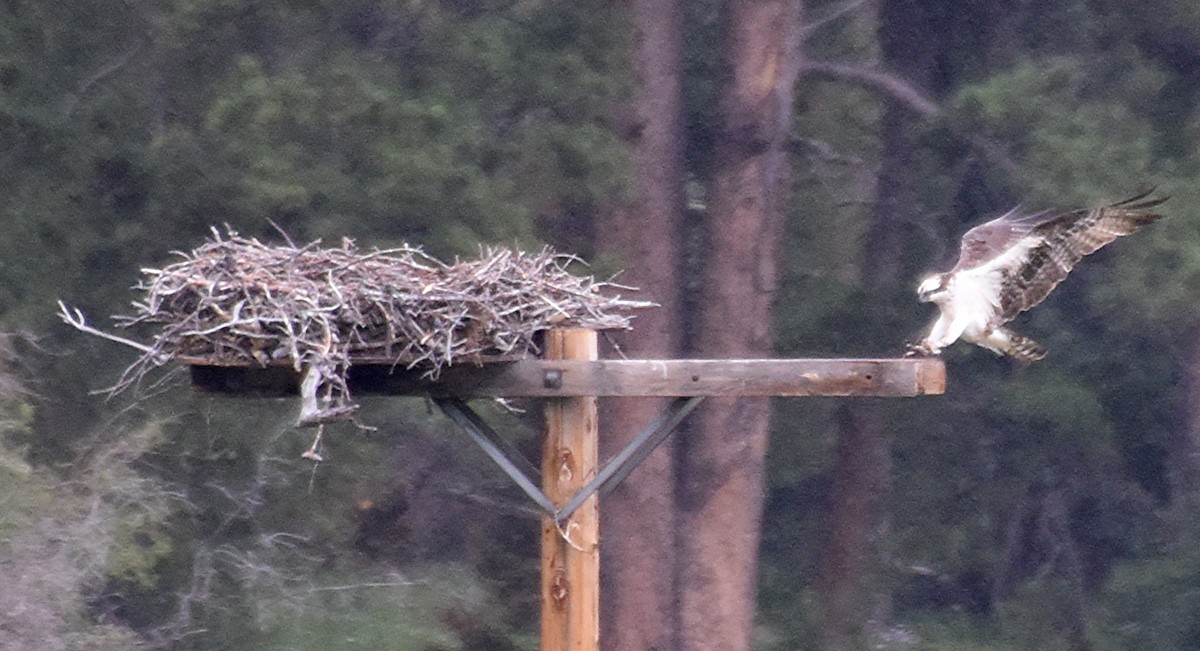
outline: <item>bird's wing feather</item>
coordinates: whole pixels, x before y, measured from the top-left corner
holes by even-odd
[[[1018,266],[1025,260],[1035,242],[1034,238],[1028,235],[1017,239],[1006,248],[996,253],[991,254],[990,258],[980,264],[959,271],[957,275],[957,285],[960,292],[967,292],[972,298],[968,300],[964,297],[964,305],[972,305],[974,309],[985,310],[998,317],[1003,311],[1008,269]]]
[[[1167,199],[1149,199],[1150,191],[1130,199],[1090,211],[1080,210],[1053,215],[1033,225],[1028,233],[1018,241],[1011,251],[996,258],[986,265],[988,271],[997,272],[1004,278],[1000,288],[1000,324],[1041,303],[1082,258],[1116,239],[1160,218],[1152,209]]]
[[[1023,227],[1021,223],[1010,219],[1009,214],[972,228],[965,233],[961,241],[960,256],[950,273],[956,273],[976,268],[989,262],[1004,251],[1015,244],[1028,233],[1028,229]]]
[[[989,263],[1015,245],[1041,224],[1054,217],[1045,212],[1022,216],[1018,213],[1019,207],[997,218],[968,230],[964,235],[961,242],[960,257],[951,272],[956,272],[973,269]]]

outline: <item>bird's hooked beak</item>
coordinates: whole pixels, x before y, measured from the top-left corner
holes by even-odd
[[[945,287],[942,276],[933,276],[924,280],[918,288],[918,300],[923,303],[932,301],[934,294],[944,289]]]

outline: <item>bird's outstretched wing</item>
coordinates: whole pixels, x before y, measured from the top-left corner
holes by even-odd
[[[1023,255],[1012,256],[999,271],[1003,274],[1000,295],[1001,321],[1007,321],[1042,302],[1081,259],[1121,236],[1127,235],[1162,217],[1152,209],[1165,202],[1167,198],[1151,198],[1153,189],[1127,200],[1092,210],[1080,210],[1052,215],[1028,226],[1028,232],[1015,245],[1025,250]]]
[[[1045,212],[1021,216],[1018,207],[997,218],[972,228],[965,233],[962,238],[959,258],[950,273],[973,270],[992,263],[1006,252],[1016,246],[1038,226],[1048,220],[1054,219],[1055,215]]]

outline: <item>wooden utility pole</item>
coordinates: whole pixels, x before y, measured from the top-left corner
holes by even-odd
[[[599,522],[597,496],[593,494],[568,518],[560,524],[549,514],[542,517],[541,624],[541,651],[597,651],[599,647]],[[562,507],[596,474],[598,463],[598,432],[597,397],[548,398],[545,405],[546,433],[543,450],[542,469],[543,491],[557,507]],[[549,360],[578,360],[593,361],[598,358],[597,335],[595,330],[561,329],[547,332],[544,357]]]

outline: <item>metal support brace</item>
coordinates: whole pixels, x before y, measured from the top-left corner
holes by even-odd
[[[654,449],[658,447],[689,413],[704,400],[704,396],[677,397],[659,417],[629,443],[616,455],[603,465],[595,478],[583,487],[560,509],[553,514],[556,521],[560,525],[594,493],[604,496],[622,482]]]
[[[584,486],[560,509],[535,484],[540,473],[515,447],[484,422],[463,400],[456,398],[439,398],[434,401],[449,418],[468,434],[483,450],[543,511],[552,516],[559,526],[567,519],[593,494],[605,495],[618,485],[681,423],[683,419],[703,401],[703,396],[676,398],[658,418],[601,467],[596,476]]]
[[[488,424],[462,400],[458,398],[441,398],[434,401],[450,419],[460,426],[505,473],[509,475],[530,498],[547,513],[553,515],[557,508],[549,497],[537,486],[536,482],[540,475],[536,468],[509,442],[492,429]]]

